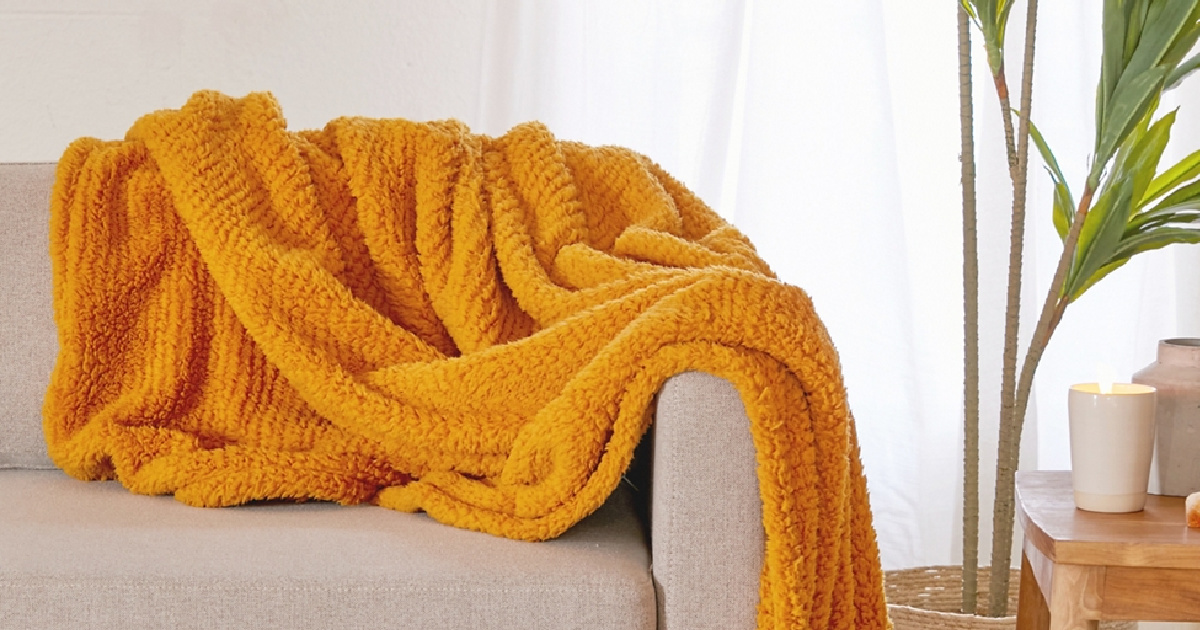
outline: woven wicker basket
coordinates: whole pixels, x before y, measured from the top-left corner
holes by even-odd
[[[982,616],[988,601],[987,591],[990,574],[989,567],[979,568],[978,582],[977,615],[962,614],[962,577],[961,566],[931,566],[884,572],[889,614],[896,630],[1015,630],[1020,578],[1019,570],[1012,570],[1009,585],[1009,611],[1012,616],[997,618]],[[1101,622],[1101,628],[1108,630],[1136,630],[1136,622]]]

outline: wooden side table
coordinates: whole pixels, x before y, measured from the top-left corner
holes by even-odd
[[[1096,629],[1099,620],[1200,621],[1200,531],[1186,528],[1184,498],[1150,496],[1143,512],[1124,514],[1105,514],[1081,511],[1074,508],[1071,472],[1040,471],[1017,473],[1018,514],[1025,531],[1017,624],[1018,630],[1055,630]]]

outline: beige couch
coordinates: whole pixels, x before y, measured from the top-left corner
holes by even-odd
[[[191,508],[168,498],[131,495],[116,482],[82,482],[67,477],[47,458],[39,411],[56,352],[47,243],[49,194],[55,173],[53,164],[0,164],[0,630],[50,628],[274,628],[289,629],[484,628],[733,630],[753,628],[764,537],[748,420],[735,390],[725,381],[701,373],[684,373],[667,382],[657,400],[655,430],[637,456],[647,478],[623,486],[601,509],[557,540],[543,543],[518,542],[444,526],[421,514],[405,514],[371,506],[342,507],[328,504],[265,504],[219,509]]]

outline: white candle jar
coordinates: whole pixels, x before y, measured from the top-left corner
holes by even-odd
[[[1072,386],[1069,393],[1068,408],[1075,503],[1078,508],[1098,512],[1135,512],[1144,509],[1154,446],[1156,389],[1147,385],[1118,383],[1112,385],[1111,393],[1103,392],[1097,383],[1086,383]]]

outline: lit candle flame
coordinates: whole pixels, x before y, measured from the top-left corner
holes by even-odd
[[[1115,370],[1110,366],[1106,364],[1100,364],[1098,367],[1098,385],[1101,394],[1106,395],[1112,394],[1113,390],[1113,384],[1115,380]]]

